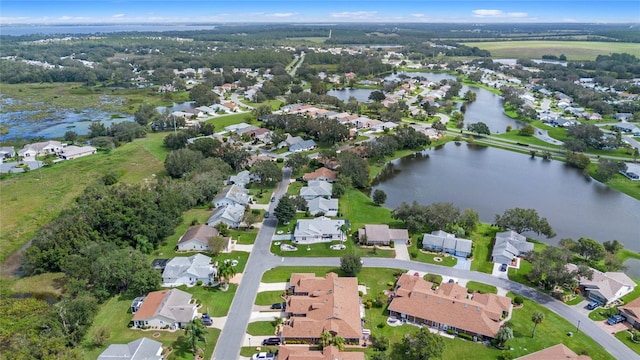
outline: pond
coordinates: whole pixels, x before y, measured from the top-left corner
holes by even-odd
[[[463,86],[460,94],[463,95],[470,90],[476,94],[476,99],[473,103],[467,104],[467,109],[465,114],[465,124],[480,122],[484,122],[489,128],[492,133],[504,133],[509,125],[516,129],[524,126],[524,123],[508,117],[504,113],[502,101],[502,97],[483,88]]]
[[[539,158],[532,159],[527,155],[491,148],[465,144],[457,145],[450,143],[441,147],[427,150],[414,156],[392,161],[375,180],[372,190],[381,189],[387,194],[386,206],[392,209],[404,202],[410,203],[415,200],[424,205],[436,202],[450,202],[462,209],[471,208],[477,211],[484,222],[493,222],[496,214],[502,213],[505,209],[518,207],[536,209],[539,215],[547,218],[558,235],[550,240],[532,233],[525,235],[555,244],[559,239],[587,237],[601,242],[616,239],[624,243],[625,249],[640,251],[640,201],[584,176],[581,172],[560,162],[543,160]]]

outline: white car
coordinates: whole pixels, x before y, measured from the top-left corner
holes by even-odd
[[[275,359],[275,354],[268,352],[270,353],[264,352],[260,352],[255,354],[251,357],[252,360],[256,360],[271,359],[269,360]]]

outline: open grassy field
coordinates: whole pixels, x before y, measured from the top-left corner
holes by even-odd
[[[628,53],[636,56],[640,56],[640,44],[630,43],[603,42],[581,41],[555,41],[538,40],[534,41],[503,41],[481,42],[467,42],[462,44],[490,51],[493,58],[522,58],[539,59],[544,55],[554,55],[558,56],[564,54],[568,60],[594,60],[599,55],[607,55],[613,53]]]
[[[0,222],[2,229],[0,233],[0,262],[4,261],[30,239],[40,227],[52,219],[88,186],[96,182],[105,174],[113,170],[123,175],[119,180],[124,183],[140,183],[146,180],[165,176],[163,161],[167,153],[161,148],[162,140],[167,133],[151,133],[145,138],[126,144],[108,153],[101,152],[97,154],[55,164],[51,166],[21,174],[12,175],[0,181],[0,196],[2,200],[2,211],[0,211]]]
[[[640,355],[640,343],[633,342],[631,339],[631,333],[628,331],[620,331],[615,334],[615,337],[626,345],[638,354]]]

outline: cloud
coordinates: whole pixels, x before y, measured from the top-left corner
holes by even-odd
[[[487,18],[525,18],[529,15],[525,12],[505,12],[501,10],[493,9],[478,9],[472,11],[474,17]]]
[[[415,13],[411,14],[412,17],[419,18],[423,18],[427,16],[426,14],[420,13]]]
[[[283,18],[284,17],[291,17],[295,15],[295,13],[272,13],[274,14],[270,14],[270,16],[275,17]]]
[[[125,14],[116,14],[111,16],[113,17],[111,18],[121,18],[125,17]]]
[[[375,11],[357,11],[353,12],[345,12],[331,13],[331,18],[352,19],[359,20],[370,19],[376,16],[377,12]]]

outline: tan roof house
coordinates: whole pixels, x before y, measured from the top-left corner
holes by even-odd
[[[278,350],[278,359],[281,360],[365,360],[365,356],[363,352],[342,352],[334,346],[329,346],[324,348],[320,351],[311,351],[308,347],[292,346],[280,346]]]
[[[197,305],[192,300],[192,295],[186,292],[176,289],[165,290],[150,292],[142,301],[142,303],[134,314],[132,320],[135,327],[149,326],[163,328],[168,326],[174,329],[186,324],[196,317],[197,313]]]
[[[426,281],[419,277],[403,274],[397,282],[395,295],[389,306],[390,315],[407,322],[419,324],[442,330],[452,329],[456,332],[462,332],[482,339],[487,338],[495,338],[502,324],[503,320],[512,310],[511,299],[493,294],[467,293],[467,289],[455,283],[442,284],[434,290],[433,283]]]
[[[369,245],[389,245],[390,242],[395,241],[403,241],[407,242],[409,239],[408,231],[405,229],[390,229],[388,225],[366,224],[363,228],[358,230],[358,238],[361,243]]]
[[[344,338],[347,344],[359,344],[359,340],[363,336],[360,312],[360,301],[357,278],[353,277],[346,277],[340,278],[334,273],[329,273],[322,277],[317,277],[313,274],[305,273],[294,273],[291,277],[290,286],[287,299],[286,312],[289,317],[289,323],[283,327],[282,336],[285,342],[289,340],[303,341],[312,344],[318,343],[323,332],[328,331],[334,336],[340,336]]]
[[[606,272],[604,273],[592,268],[593,272],[592,278],[581,277],[579,280],[579,285],[587,294],[589,299],[600,302],[605,305],[607,305],[619,299],[623,296],[633,291],[636,285],[634,281],[622,272]],[[575,264],[566,264],[567,268],[572,271],[576,271],[577,267]]]
[[[620,312],[632,326],[636,329],[640,329],[640,298],[638,298],[623,306],[619,307]]]
[[[209,241],[212,237],[220,235],[219,234],[218,230],[210,226],[204,225],[197,225],[189,228],[178,241],[177,247],[179,251],[210,251]]]
[[[563,344],[558,344],[530,354],[518,358],[515,360],[569,360],[573,359],[578,360],[591,360],[590,356],[582,355],[578,355],[566,346]]]

